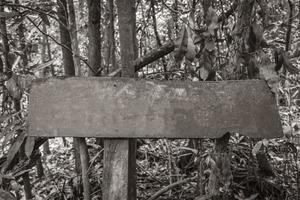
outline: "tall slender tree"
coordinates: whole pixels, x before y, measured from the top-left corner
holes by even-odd
[[[93,71],[89,70],[89,74],[93,76],[97,76],[101,75],[101,40],[100,23],[101,15],[100,0],[87,0],[88,10],[88,37],[89,41],[88,50],[88,56],[89,64],[93,70]]]
[[[136,200],[136,141],[135,139],[114,140],[104,140],[104,172],[103,199],[117,199]],[[134,61],[137,56],[136,35],[136,19],[135,0],[117,0],[118,18],[118,22],[120,37],[121,62],[122,66],[122,76],[127,77],[134,77],[135,75]],[[117,172],[122,177],[118,183],[112,186],[112,181],[114,178],[112,175],[112,171]],[[113,191],[117,188],[125,193],[120,192],[116,193]]]
[[[12,73],[11,69],[11,66],[9,62],[9,45],[8,41],[7,30],[6,21],[4,17],[0,17],[0,30],[2,42],[3,48],[3,56],[4,60],[3,61],[3,65],[4,69],[0,71],[5,71],[9,77]],[[4,10],[5,0],[1,0],[0,3],[1,4],[0,8],[0,12],[4,12]]]
[[[62,46],[63,58],[64,67],[65,75],[68,76],[75,76],[75,67],[73,58],[72,53],[72,43],[69,31],[67,28],[68,26],[68,17],[67,4],[66,0],[58,0],[58,11],[57,11],[60,22],[59,28],[60,28],[61,43],[65,45]],[[80,157],[81,163],[81,167],[83,183],[84,191],[84,199],[87,200],[91,199],[90,194],[90,186],[88,176],[89,161],[89,157],[87,147],[85,140],[85,138],[74,138],[75,142],[78,142],[79,146]]]

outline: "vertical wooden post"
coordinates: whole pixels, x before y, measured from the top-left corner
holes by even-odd
[[[136,139],[104,139],[104,160],[103,193],[103,199],[108,200],[136,200]],[[134,77],[135,70],[133,62],[137,54],[136,48],[135,21],[136,23],[135,14],[135,0],[118,0],[116,1],[118,12],[118,17],[120,37],[121,56],[122,72],[122,76],[129,77]]]
[[[127,139],[104,139],[104,161],[103,184],[103,199],[112,200],[136,200],[136,156],[135,140],[133,139],[125,140]]]

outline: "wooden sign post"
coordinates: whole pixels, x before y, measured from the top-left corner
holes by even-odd
[[[237,132],[251,137],[270,138],[282,136],[282,128],[275,100],[265,81],[257,80],[210,82],[184,82],[168,81],[162,82],[150,80],[138,80],[127,78],[99,78],[95,77],[81,78],[70,77],[58,79],[38,80],[33,83],[30,95],[29,118],[29,135],[43,137],[69,136],[76,137],[99,137],[119,140],[131,138],[212,138],[220,137],[227,132]],[[109,196],[111,200],[116,200],[123,195],[129,194],[128,191],[136,190],[135,182],[132,187],[120,183],[124,176],[135,177],[135,174],[124,174],[110,166],[129,167],[131,166],[118,166],[118,158],[131,162],[126,153],[118,151],[113,144],[104,148],[110,157],[104,158],[106,169],[104,173],[105,185],[103,193],[105,197]],[[124,142],[125,148],[130,148],[129,144]],[[110,158],[114,163],[108,162]]]
[[[283,134],[280,120],[273,95],[264,81],[255,80],[241,81],[207,82],[163,82],[131,79],[135,73],[134,62],[136,55],[135,0],[117,0],[118,17],[120,40],[122,75],[128,78],[69,78],[38,80],[33,83],[30,96],[29,117],[29,135],[43,137],[67,136],[76,137],[98,137],[105,138],[104,143],[103,200],[136,200],[136,193],[135,138],[201,138],[206,137],[213,138],[220,137],[227,132],[238,132],[248,136],[266,138],[279,137]]]

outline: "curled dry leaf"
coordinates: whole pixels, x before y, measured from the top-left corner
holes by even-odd
[[[34,75],[26,74],[28,75],[18,76],[17,86],[18,84],[19,88],[21,90],[22,94],[23,92],[28,90],[31,84],[31,83],[35,78],[35,76]]]
[[[201,79],[204,81],[207,80],[207,79],[209,75],[209,70],[207,70],[204,66],[199,69]]]
[[[217,27],[218,29],[218,17],[215,10],[211,7],[209,7],[207,15],[207,19],[208,31],[212,36],[214,33],[214,31]]]
[[[275,65],[272,63],[271,63],[270,59],[267,54],[263,54],[265,55],[262,55],[262,62],[261,64],[259,74],[260,72],[260,77],[265,80],[273,93],[277,95],[278,94],[280,78],[275,70]]]
[[[283,58],[281,52],[281,50],[279,49],[275,49],[274,52],[275,67],[275,71],[279,71],[281,69],[283,62]]]
[[[252,150],[252,154],[255,156],[260,150],[263,144],[263,143],[264,142],[261,141],[257,142],[254,146]]]
[[[258,49],[264,47],[268,47],[268,45],[266,41],[263,36],[263,29],[260,25],[255,22],[250,26],[249,33],[247,39],[248,44],[250,52],[256,51]]]
[[[14,73],[11,78],[7,81],[6,81],[5,85],[9,93],[12,98],[17,100],[21,99],[21,91],[17,83],[18,79],[17,81],[17,77]]]
[[[211,39],[207,39],[205,42],[205,49],[209,51],[210,52],[214,51],[215,49],[215,42]]]
[[[289,58],[287,52],[283,51],[281,53],[283,61],[283,65],[288,72],[292,74],[297,74],[299,73],[299,69],[296,67],[291,63]]]
[[[34,148],[35,141],[35,137],[28,136],[26,140],[25,147],[25,155],[29,158],[31,155]]]
[[[50,22],[48,18],[47,14],[43,13],[40,13],[39,15],[44,23],[45,24],[48,26],[50,26]]]
[[[187,51],[185,55],[185,58],[191,62],[193,62],[194,58],[195,60],[196,52],[196,47],[193,40],[191,30],[188,31],[188,36]]]
[[[19,151],[22,144],[25,138],[25,133],[23,132],[21,132],[16,139],[10,148],[8,152],[7,159],[2,166],[2,171],[4,172],[8,169],[12,162],[15,157]]]
[[[174,57],[177,62],[183,61],[182,60],[187,52],[188,40],[188,34],[187,30],[185,26],[183,26],[179,35],[179,37],[175,42]]]
[[[7,191],[0,189],[0,200],[14,200],[17,198],[13,198],[15,197]]]
[[[8,55],[8,64],[11,66],[13,66],[17,58],[16,54],[10,52]]]
[[[256,39],[257,44],[259,44],[264,40],[263,35],[263,31],[262,27],[258,24],[254,22],[251,27]]]
[[[267,81],[267,83],[271,90],[274,94],[278,94],[278,90],[279,86],[280,78],[277,74],[275,70],[275,66],[271,63],[270,64],[263,66],[260,68],[260,72],[261,78]]]

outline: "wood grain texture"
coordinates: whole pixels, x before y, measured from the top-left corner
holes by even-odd
[[[228,131],[236,132],[253,137],[269,138],[282,136],[282,129],[280,119],[273,95],[264,81],[260,80],[210,82],[185,82],[169,81],[161,82],[150,80],[138,80],[126,78],[100,78],[96,77],[82,78],[71,78],[40,80],[33,83],[30,96],[29,115],[30,124],[29,135],[34,136],[64,136],[118,138],[201,138],[205,137],[212,138],[219,137]]]
[[[132,139],[128,140],[124,139],[104,139],[104,163],[103,184],[103,199],[122,200],[136,200],[136,142]]]

